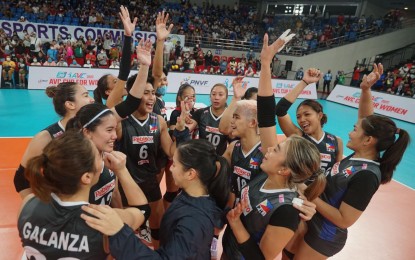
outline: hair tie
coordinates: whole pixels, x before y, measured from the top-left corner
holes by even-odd
[[[398,134],[399,136],[400,132],[400,128],[397,128],[395,134]]]

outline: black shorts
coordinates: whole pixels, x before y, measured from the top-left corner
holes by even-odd
[[[138,183],[138,185],[141,189],[146,197],[149,203],[157,201],[162,199],[162,196],[159,183],[158,182],[156,176],[154,176],[154,177],[145,181],[141,183]],[[120,191],[123,205],[126,206],[128,205],[127,199],[126,199],[124,191],[123,192],[122,188],[120,184]]]
[[[337,242],[337,243],[332,241],[321,239],[318,235],[313,232],[310,232],[310,228],[305,235],[304,237],[304,241],[313,249],[323,255],[328,256],[326,257],[331,257],[341,251],[345,245],[345,243]]]

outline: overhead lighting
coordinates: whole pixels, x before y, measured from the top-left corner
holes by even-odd
[[[404,7],[404,10],[408,10],[408,7]]]

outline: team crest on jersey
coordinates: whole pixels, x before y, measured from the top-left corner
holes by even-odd
[[[56,138],[60,136],[65,132],[62,131],[60,131],[54,134],[53,135],[54,138]]]
[[[132,136],[132,144],[139,144],[154,143],[154,137],[152,136]]]
[[[259,213],[263,216],[265,216],[268,212],[274,208],[274,207],[267,198],[266,200],[265,200],[256,206],[257,209]]]
[[[251,157],[250,162],[249,168],[254,169],[258,169],[260,163],[260,159],[258,158],[252,158]]]
[[[328,152],[335,152],[335,146],[331,143],[326,143],[326,148]]]
[[[285,199],[284,194],[279,194],[279,198],[277,199],[279,199],[279,203],[284,203],[285,201]]]
[[[245,186],[241,191],[241,201],[246,201],[247,203],[247,207],[243,209],[243,213],[245,216],[250,213],[253,209],[250,202],[249,195],[249,186]]]
[[[239,176],[240,176],[246,179],[250,180],[251,172],[238,166],[234,166],[234,168],[233,172]]]
[[[353,166],[351,166],[343,170],[343,174],[347,177],[350,177],[348,176],[352,175],[357,171],[355,167]]]
[[[150,133],[156,133],[157,131],[157,124],[150,124],[149,128],[150,126]]]

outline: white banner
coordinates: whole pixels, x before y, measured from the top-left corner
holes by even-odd
[[[17,32],[19,34],[25,30],[30,34],[32,32],[36,32],[38,38],[44,41],[52,41],[53,39],[57,39],[58,34],[62,35],[62,40],[66,40],[70,36],[73,38],[78,39],[81,35],[86,40],[89,35],[94,41],[99,35],[103,38],[106,33],[110,33],[113,39],[120,37],[124,38],[124,30],[107,28],[106,28],[75,26],[53,24],[49,24],[26,22],[0,20],[0,27],[4,30],[6,34],[11,36],[13,32]],[[134,39],[150,39],[154,43],[157,37],[155,32],[135,31],[133,35]],[[184,48],[185,35],[170,34],[171,40],[174,44],[179,41]]]
[[[372,97],[374,109],[374,112],[379,114],[409,122],[415,123],[415,99],[406,97],[399,96],[383,93],[376,92],[372,92]],[[327,100],[354,107],[358,108],[361,92],[359,88],[345,86],[341,85],[337,85],[332,91]]]
[[[169,93],[177,93],[180,86],[184,83],[188,83],[194,87],[196,91],[196,94],[210,94],[210,91],[213,85],[220,83],[224,84],[228,88],[230,96],[234,94],[231,86],[234,76],[211,75],[207,74],[184,73],[170,72],[168,75],[168,79],[169,85],[167,91]],[[299,81],[292,80],[288,80],[272,79],[272,85],[274,93],[276,97],[283,97],[288,93],[297,85]],[[301,94],[300,94],[299,98],[310,99],[317,99],[316,87],[314,83],[305,88]],[[258,87],[259,82],[259,78],[249,77],[245,77],[243,82],[247,82],[247,87]]]
[[[46,87],[53,85],[57,85],[63,82],[76,82],[84,86],[88,90],[94,90],[96,87],[99,79],[106,74],[118,75],[118,69],[106,69],[74,67],[51,67],[33,66],[29,66],[28,89],[46,89]],[[138,73],[135,70],[134,73]]]

